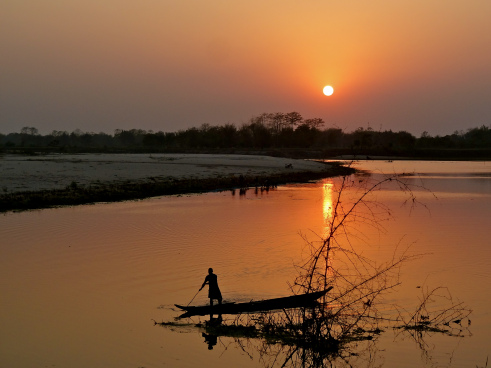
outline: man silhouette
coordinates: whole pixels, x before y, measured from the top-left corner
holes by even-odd
[[[208,275],[206,276],[204,281],[200,289],[201,291],[205,285],[208,284],[209,286],[209,291],[208,296],[210,300],[210,306],[213,306],[213,301],[214,299],[218,300],[219,305],[223,304],[222,303],[222,296],[220,290],[218,286],[217,277],[217,275],[213,273],[213,269],[209,267],[208,271]]]

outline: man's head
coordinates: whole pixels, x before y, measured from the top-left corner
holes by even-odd
[[[213,273],[213,269],[211,268],[209,268],[208,271],[209,274],[212,274]]]

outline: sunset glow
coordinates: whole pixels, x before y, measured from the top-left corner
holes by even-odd
[[[0,89],[0,133],[19,132],[24,125],[35,126],[44,134],[53,130],[112,131],[116,129],[136,129],[174,131],[207,124],[240,124],[261,113],[297,111],[307,117],[317,117],[347,131],[356,130],[362,121],[393,131],[406,130],[418,135],[425,131],[440,134],[482,125],[491,120],[488,98],[491,94],[491,38],[488,16],[491,12],[491,2],[466,2],[451,0],[445,3],[417,1],[403,4],[385,0],[376,3],[316,2],[228,2],[139,2],[108,0],[97,2],[80,0],[40,2],[36,0],[6,1],[2,9],[0,45],[3,54]],[[343,94],[334,93],[337,102],[326,107],[325,95],[320,93],[319,81],[343,87]]]

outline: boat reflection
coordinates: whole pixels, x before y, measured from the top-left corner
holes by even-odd
[[[363,337],[361,332],[344,341],[336,341],[318,332],[317,323],[312,318],[319,313],[313,308],[298,308],[287,313],[296,330],[288,328],[288,323],[284,324],[285,311],[269,312],[239,315],[232,319],[225,319],[221,316],[215,318],[211,315],[208,320],[194,324],[196,330],[201,336],[208,350],[212,350],[223,347],[227,349],[234,346],[264,367],[280,367],[317,368],[334,366],[339,367],[383,367],[385,360],[385,350],[380,348],[379,343],[380,331],[371,331],[369,336]],[[440,354],[429,342],[437,332],[449,336],[458,336],[471,335],[469,329],[461,326],[459,333],[449,331],[445,332],[420,325],[416,328],[405,328],[397,329],[397,339],[412,340],[424,359],[433,363],[439,362]],[[179,323],[174,324],[166,323],[155,323],[173,328],[178,327]],[[183,328],[188,329],[190,324],[182,324]],[[463,334],[463,330],[468,332]]]
[[[210,319],[206,323],[207,328],[205,328],[205,332],[202,332],[202,336],[205,340],[204,341],[208,346],[208,350],[213,350],[213,349],[217,344],[219,335],[214,332],[212,328],[216,328],[216,327],[221,325],[223,321],[223,319],[221,315],[216,318],[213,317],[213,315],[210,315]]]

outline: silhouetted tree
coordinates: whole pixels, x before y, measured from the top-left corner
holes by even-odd
[[[319,118],[311,118],[303,121],[302,125],[305,125],[311,128],[320,129],[322,125],[326,124],[325,123],[323,119]]]
[[[39,133],[37,128],[33,127],[27,127],[27,126],[22,128],[20,133],[21,139],[21,145],[24,146],[30,145],[31,146],[37,145],[43,140],[41,139],[37,139],[41,137],[39,137]]]
[[[296,112],[292,112],[285,114],[285,118],[286,122],[290,125],[291,128],[293,128],[297,125],[301,123],[303,119],[300,113]]]
[[[330,128],[320,132],[320,140],[321,144],[328,147],[329,148],[340,148],[344,146],[344,142],[343,142],[345,135],[342,130],[343,129],[337,128]]]
[[[373,130],[369,129],[365,130],[365,129],[361,127],[357,129],[351,134],[353,138],[353,146],[356,148],[366,149],[372,147],[372,142]]]
[[[249,128],[252,134],[252,147],[257,148],[262,148],[271,147],[272,143],[272,135],[270,131],[263,124],[259,123],[250,124]]]
[[[21,130],[21,134],[30,135],[38,135],[38,129],[34,127],[23,127]]]
[[[241,147],[252,147],[253,145],[253,132],[249,124],[243,124],[239,129],[237,133],[238,145]]]
[[[317,136],[319,135],[319,130],[312,126],[307,123],[302,123],[295,131],[295,142],[298,147],[306,148],[313,146]]]
[[[491,148],[491,129],[483,125],[481,127],[477,128],[470,129],[463,135],[464,143],[466,147],[474,147]]]

